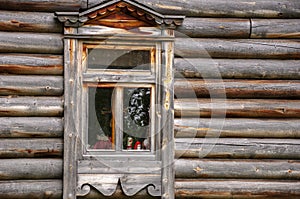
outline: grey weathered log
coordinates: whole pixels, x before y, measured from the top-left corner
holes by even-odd
[[[176,37],[210,37],[217,38],[215,37],[226,38],[249,38],[250,32],[250,23],[249,19],[244,19],[224,18],[185,18],[183,24],[176,29],[175,33]]]
[[[10,1],[4,0],[0,0],[0,9],[5,10],[14,10],[29,11],[46,12],[67,11],[78,11],[82,6],[82,8],[86,8],[85,4],[81,6],[82,1],[80,0],[57,0],[53,1],[45,0],[34,0],[36,1],[28,0],[8,0]]]
[[[175,41],[175,55],[185,58],[245,58],[258,59],[262,58],[277,59],[300,59],[300,42],[297,40],[284,40],[250,39],[216,39],[194,38],[177,38]]]
[[[0,97],[0,116],[16,116],[21,117],[36,116],[51,117],[62,116],[63,112],[63,99],[60,97]]]
[[[219,137],[223,137],[260,138],[300,138],[300,119],[275,119],[235,118],[180,118],[176,118],[175,121],[174,127],[176,138],[215,137],[217,134]]]
[[[61,138],[34,138],[30,139],[28,138],[20,139],[22,138],[18,139],[0,139],[0,158],[32,158],[36,157],[40,158],[51,157],[62,157],[63,149],[63,143]]]
[[[12,181],[14,180],[6,181],[0,181],[0,198],[6,199],[10,198],[17,199],[30,199],[28,198],[35,199],[39,198],[56,199],[61,199],[62,197],[62,180],[58,180],[52,179],[54,180],[22,180]]]
[[[0,31],[22,32],[36,32],[61,33],[63,29],[62,30],[62,25],[56,20],[53,13],[28,12],[5,11],[4,11],[0,11]]]
[[[204,158],[202,157],[211,158],[235,158],[258,159],[300,159],[300,139],[262,139],[222,138],[175,138],[175,153],[177,158]]]
[[[0,69],[1,73],[17,74],[42,75],[62,75],[63,73],[63,56],[57,55],[30,54],[0,54]]]
[[[300,99],[300,80],[251,80],[215,79],[206,79],[202,80],[194,79],[177,79],[175,82],[175,95],[179,98],[190,98],[199,97],[224,98],[226,93],[226,98],[272,98],[295,99]]]
[[[12,180],[33,179],[31,180],[40,179],[58,179],[62,178],[62,159],[36,159],[30,158],[32,159],[1,159],[0,170],[1,176],[0,174],[0,179],[3,180]]]
[[[22,96],[20,95],[33,96],[61,96],[63,93],[63,77],[61,76],[27,76],[5,75],[0,75],[0,95],[17,95]]]
[[[214,118],[221,117],[219,118],[232,117],[236,117],[243,118],[241,117],[262,118],[300,118],[300,100],[278,100],[256,99],[204,99],[190,99],[179,99],[175,100],[175,117],[210,117]]]
[[[300,79],[300,60],[279,60],[257,59],[212,59],[190,58],[186,59],[180,58],[175,58],[175,77],[194,78],[201,78],[205,79],[210,78],[242,79]]]
[[[63,42],[62,37],[60,34],[48,33],[29,33],[7,32],[0,32],[0,53],[38,53],[57,54],[61,54],[63,51]]]
[[[298,19],[291,19],[287,20],[281,19],[251,19],[252,29],[251,34],[251,38],[300,38],[300,20]]]
[[[199,198],[203,199],[214,198],[230,199],[234,198],[245,199],[253,198],[262,199],[278,199],[282,198],[297,199],[300,197],[300,192],[299,188],[300,184],[299,181],[292,181],[270,180],[210,180],[204,179],[206,180],[176,180],[175,185],[176,198]]]
[[[240,0],[233,3],[231,1],[221,0],[213,0],[207,1],[191,0],[187,1],[177,0],[140,0],[140,2],[154,9],[159,12],[166,14],[182,14],[187,16],[210,17],[245,17],[249,18],[252,17],[275,18],[300,18],[300,10],[299,12],[300,2],[297,0],[276,0],[278,1],[270,0],[254,0],[250,2],[247,0]],[[88,0],[89,6],[90,8],[101,2],[105,0]]]
[[[286,160],[230,160],[208,159],[177,159],[175,163],[176,178],[204,178],[235,179],[239,178],[248,179],[269,179],[300,180],[300,161]]]
[[[48,137],[53,138],[58,137],[62,137],[63,135],[63,122],[62,118],[52,117],[0,117],[0,138],[13,138],[40,137],[44,137],[44,138]]]

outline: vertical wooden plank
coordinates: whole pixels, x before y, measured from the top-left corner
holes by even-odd
[[[161,74],[162,82],[161,80],[162,92],[162,147],[161,151],[162,157],[162,199],[171,199],[175,198],[174,187],[174,178],[175,174],[174,169],[174,137],[173,126],[174,118],[173,89],[174,85],[173,70],[173,62],[174,46],[173,42],[162,42],[162,61]],[[163,30],[163,36],[173,36],[174,32],[171,30]]]
[[[76,116],[75,112],[76,112],[74,105],[76,104],[76,93],[77,91],[76,86],[77,82],[76,77],[76,64],[75,60],[76,56],[75,57],[76,49],[76,41],[72,39],[65,39],[64,50],[65,61],[64,66],[65,90],[64,88],[65,104],[64,114],[65,116],[64,139],[64,166],[63,189],[63,198],[70,199],[76,199],[76,193],[75,191],[77,178],[76,171],[77,173],[76,162],[76,156],[73,154],[76,153],[76,131],[78,130],[76,121]]]

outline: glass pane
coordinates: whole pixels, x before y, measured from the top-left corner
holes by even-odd
[[[151,55],[149,50],[133,50],[111,49],[102,49],[97,48],[93,49],[89,49],[88,52],[88,68],[95,69],[123,69],[146,70],[150,70],[151,62]]]
[[[123,150],[150,150],[151,143],[150,136],[151,138],[150,127],[150,112],[151,96],[151,92],[150,88],[124,88],[124,92],[123,115]]]
[[[114,120],[112,112],[112,100],[114,88],[89,88],[89,101],[88,124],[88,145],[90,149],[114,149],[115,138],[114,127]]]

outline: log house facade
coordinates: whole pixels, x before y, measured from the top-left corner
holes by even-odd
[[[175,198],[300,198],[300,193],[300,70],[300,2],[296,0],[278,0],[248,1],[244,0],[233,2],[218,0],[203,1],[197,0],[187,1],[171,0],[167,1],[155,0],[139,0],[138,2],[164,15],[182,15],[186,17],[181,25],[177,27],[175,32],[174,85],[174,155],[174,183],[172,191]],[[0,181],[0,198],[63,198],[64,131],[65,123],[64,68],[64,28],[55,15],[56,12],[81,12],[99,5],[102,0],[36,0],[15,0],[5,1],[0,0]],[[106,198],[95,189],[88,194],[78,198]],[[128,198],[119,187],[110,198]],[[151,198],[144,189],[129,198]]]

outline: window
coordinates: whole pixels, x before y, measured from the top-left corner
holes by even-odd
[[[121,187],[124,194],[131,197],[143,189],[151,196],[164,196],[164,198],[174,198],[174,174],[172,166],[174,153],[173,132],[173,77],[172,70],[173,58],[174,28],[182,23],[184,16],[165,16],[133,0],[113,0],[104,2],[87,10],[80,12],[62,12],[56,13],[58,20],[64,23],[64,38],[65,118],[64,141],[64,183],[63,190],[64,198],[71,199],[81,196],[87,196],[93,188],[103,195],[109,197],[116,192],[117,187]]]

